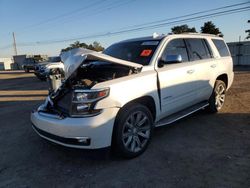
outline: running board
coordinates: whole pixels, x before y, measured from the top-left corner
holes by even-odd
[[[168,125],[187,116],[195,112],[204,108],[209,105],[207,102],[201,102],[203,103],[199,103],[195,105],[185,109],[179,112],[173,114],[159,121],[155,124],[155,127],[163,126],[164,125]]]

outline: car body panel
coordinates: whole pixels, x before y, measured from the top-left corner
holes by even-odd
[[[111,56],[94,51],[82,48],[77,48],[69,51],[65,52],[61,54],[61,58],[65,66],[65,77],[66,79],[69,78],[72,73],[76,71],[76,69],[83,64],[85,63],[83,62],[89,60],[94,61],[104,61],[122,65],[137,68],[142,68],[142,65],[135,63],[127,61],[112,57]]]
[[[111,146],[111,139],[110,135],[112,135],[114,121],[119,108],[107,108],[109,109],[104,109],[102,113],[96,116],[87,118],[70,118],[68,117],[63,119],[59,119],[55,116],[56,117],[50,116],[45,116],[40,113],[36,111],[36,112],[31,113],[31,122],[38,128],[42,130],[51,134],[67,138],[74,138],[81,137],[85,136],[91,138],[91,144],[88,146],[84,146],[68,145],[64,143],[58,142],[57,140],[53,140],[49,139],[49,140],[58,144],[76,148],[95,149]],[[47,139],[49,138],[44,138]]]
[[[214,35],[198,34],[181,34],[177,35],[164,35],[158,36],[161,40],[149,64],[145,66],[131,62],[118,59],[104,54],[82,49],[75,49],[68,52],[69,53],[62,54],[61,58],[65,65],[66,79],[75,72],[77,68],[83,64],[87,60],[106,61],[135,68],[140,69],[137,73],[122,77],[98,83],[90,89],[97,89],[110,88],[109,95],[96,103],[94,109],[101,109],[104,111],[97,116],[85,118],[66,118],[62,120],[41,117],[38,112],[32,113],[31,118],[32,122],[41,129],[56,135],[67,137],[87,136],[94,137],[92,145],[86,148],[92,149],[110,146],[113,132],[113,128],[116,117],[119,110],[132,101],[142,97],[151,97],[154,102],[156,110],[155,119],[156,123],[167,116],[180,111],[199,102],[208,100],[212,93],[216,79],[221,75],[226,75],[228,79],[228,87],[229,89],[233,81],[233,65],[231,57],[221,57],[217,49],[211,39],[222,39]],[[167,44],[173,39],[179,38],[195,38],[206,39],[211,49],[213,56],[211,59],[207,59],[182,63],[167,65],[159,68],[158,63]],[[148,40],[153,40],[154,37],[138,38],[125,41]],[[76,146],[68,146],[71,147],[78,147]]]

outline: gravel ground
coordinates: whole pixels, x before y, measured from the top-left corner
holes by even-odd
[[[47,93],[47,84],[38,80],[32,73],[25,73],[18,71],[0,72],[0,187],[122,187],[126,188],[131,187],[218,187],[222,188],[235,187],[250,187],[250,68],[237,68],[234,84],[228,92],[226,103],[222,111],[217,114],[208,114],[203,111],[198,112],[173,124],[173,126],[157,128],[154,133],[152,141],[145,153],[137,158],[130,160],[125,160],[109,155],[109,151],[86,151],[66,148],[52,144],[38,137],[31,127],[30,118],[30,111],[41,104]]]

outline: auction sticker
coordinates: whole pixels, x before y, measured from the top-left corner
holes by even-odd
[[[140,55],[140,56],[145,57],[150,56],[152,52],[152,50],[148,49],[146,49],[142,51]]]

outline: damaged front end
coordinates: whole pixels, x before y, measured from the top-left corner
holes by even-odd
[[[110,89],[106,88],[92,89],[96,84],[141,72],[142,65],[119,59],[100,53],[84,49],[74,49],[61,55],[61,58],[64,63],[65,69],[65,80],[61,82],[60,75],[53,73],[51,76],[51,88],[48,96],[45,102],[45,104],[39,107],[38,111],[45,113],[54,114],[61,118],[68,117],[86,117],[98,115],[103,109],[95,109],[96,103],[109,95]]]

